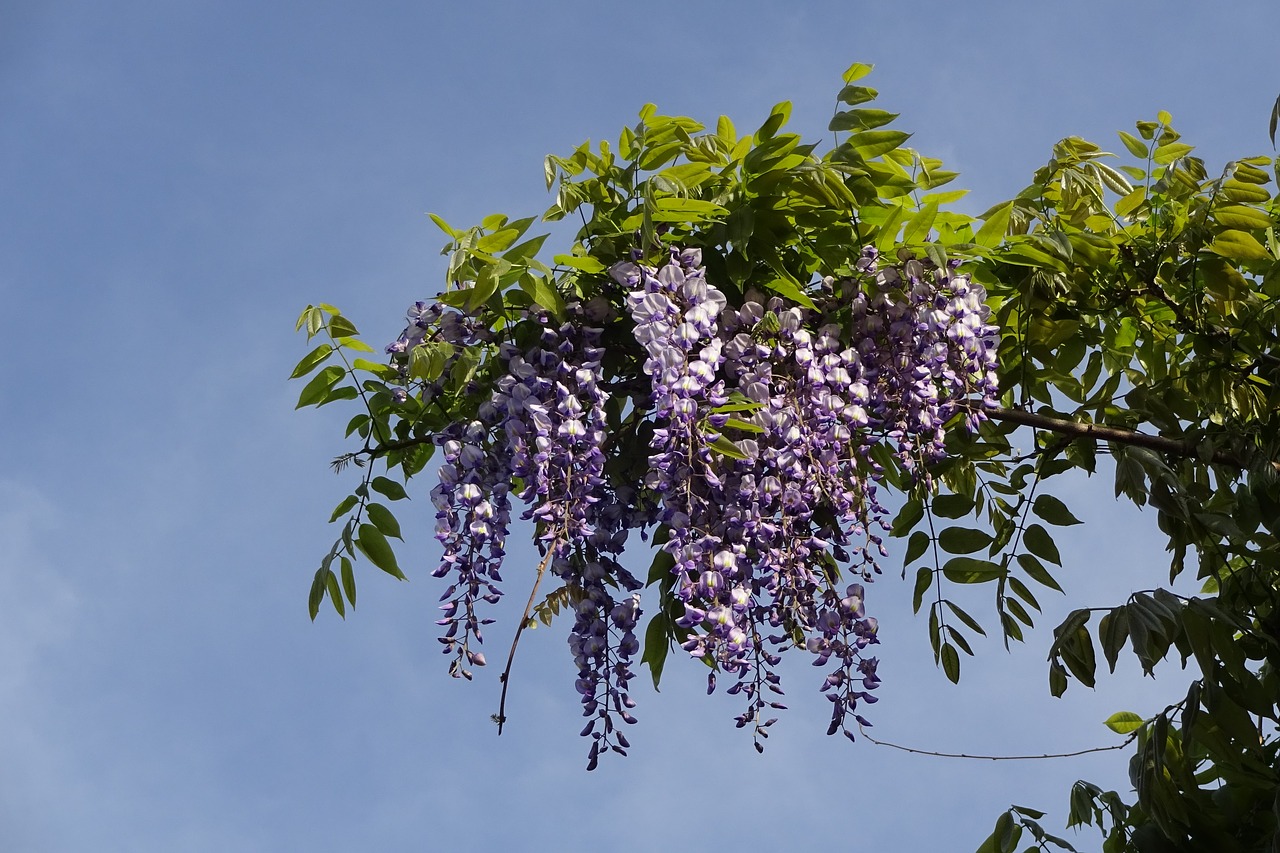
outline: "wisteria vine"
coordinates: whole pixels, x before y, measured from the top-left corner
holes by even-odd
[[[536,304],[498,331],[438,303],[415,303],[405,332],[386,349],[402,375],[414,348],[437,340],[464,347],[495,346],[495,372],[473,417],[457,420],[433,436],[444,458],[432,496],[443,555],[435,576],[449,578],[439,623],[452,675],[471,678],[470,667],[484,665],[479,604],[497,602],[513,493],[525,506],[522,519],[535,523],[544,567],[560,580],[574,615],[568,641],[591,744],[589,768],[608,750],[625,754],[629,744],[618,723],[635,723],[630,685],[639,648],[640,583],[620,562],[630,530],[657,537],[671,569],[660,585],[678,603],[671,630],[686,653],[711,665],[707,692],[715,691],[718,673],[734,679],[727,691],[747,701],[736,725],[753,729],[758,750],[783,706],[779,664],[785,651],[802,647],[826,672],[820,688],[834,706],[829,732],[853,737],[848,718],[869,726],[859,706],[876,702],[878,625],[865,609],[866,584],[879,572],[888,515],[876,496],[885,472],[872,456],[876,445],[888,443],[904,472],[928,480],[929,465],[943,456],[944,427],[959,416],[972,432],[996,400],[996,328],[989,323],[983,289],[955,268],[912,258],[889,264],[869,246],[847,279],[826,279],[817,309],[745,297],[737,307],[709,280],[698,249],[672,249],[668,262],[653,268],[635,258],[614,264],[607,275],[625,291],[625,314],[571,302],[559,320]],[[621,446],[610,432],[602,334],[607,323],[623,326],[643,353],[643,375],[617,384],[651,437],[641,482],[609,475],[610,458],[636,450]],[[439,390],[423,382],[421,400],[435,400]],[[510,333],[521,326],[537,330],[533,340]]]

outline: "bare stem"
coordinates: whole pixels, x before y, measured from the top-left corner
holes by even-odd
[[[529,598],[513,638],[504,670],[500,678],[502,685],[499,710],[496,719],[498,727],[498,735],[502,734],[503,727],[506,721],[505,706],[509,683],[509,678],[512,668],[515,654],[522,634],[529,620],[541,581],[558,544],[560,540],[556,539],[551,542],[546,553],[538,567],[535,581],[532,587]]]

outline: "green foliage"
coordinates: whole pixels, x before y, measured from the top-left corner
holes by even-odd
[[[1095,684],[1099,651],[1111,672],[1127,649],[1150,674],[1173,650],[1195,673],[1186,695],[1150,720],[1118,712],[1105,725],[1134,739],[1134,803],[1081,781],[1072,791],[1070,822],[1101,827],[1107,851],[1276,849],[1277,823],[1280,632],[1280,420],[1280,213],[1271,182],[1280,164],[1264,156],[1241,157],[1212,174],[1162,113],[1120,135],[1121,157],[1075,136],[1060,141],[1023,191],[974,219],[946,208],[964,193],[939,189],[956,177],[937,161],[904,146],[911,134],[892,128],[899,115],[869,106],[879,93],[858,83],[871,69],[858,63],[847,71],[830,126],[838,141],[825,151],[786,130],[791,105],[779,103],[756,132],[742,135],[725,116],[710,129],[692,118],[661,115],[652,104],[618,138],[546,158],[543,171],[554,201],[540,219],[581,221],[565,251],[539,261],[545,236],[525,236],[538,219],[495,215],[466,230],[431,217],[447,236],[447,286],[438,299],[500,327],[532,303],[563,317],[568,302],[588,303],[612,287],[604,270],[637,246],[651,256],[674,244],[702,249],[708,275],[732,300],[766,294],[812,308],[814,295],[850,274],[864,244],[940,262],[956,259],[984,286],[1000,333],[1002,403],[975,435],[950,429],[947,460],[914,482],[888,455],[876,458],[904,499],[890,534],[905,541],[903,577],[912,574],[914,610],[928,606],[927,627],[936,662],[953,682],[983,623],[950,599],[954,584],[988,590],[1003,643],[1025,641],[1046,590],[1078,593],[1053,575],[1064,562],[1053,533],[1081,522],[1050,490],[1055,476],[1096,473],[1099,452],[1113,456],[1115,495],[1152,508],[1171,555],[1168,582],[1191,570],[1204,586],[1200,597],[1175,596],[1156,579],[1121,603],[1077,608],[1053,632],[1048,654],[1050,692]],[[308,601],[312,619],[327,596],[340,615],[356,603],[352,564],[359,556],[403,579],[388,538],[400,539],[400,524],[371,491],[392,502],[409,497],[404,484],[373,472],[379,462],[407,483],[428,464],[435,431],[475,411],[497,355],[482,347],[462,353],[440,341],[413,348],[406,366],[412,380],[448,379],[440,399],[396,399],[397,369],[347,355],[370,350],[336,308],[321,304],[302,311],[297,328],[320,340],[291,373],[305,380],[298,407],[359,398],[362,411],[347,425],[361,446],[334,462],[363,467],[363,481],[332,513],[343,529],[315,576]],[[680,642],[668,554],[659,551],[649,578],[661,602],[646,629],[643,658],[658,685],[668,652]],[[1029,834],[1032,849],[1074,849],[1039,826],[1040,811],[1013,806],[979,851],[1012,851]],[[617,442],[647,447],[650,426],[618,404],[610,415]],[[640,376],[638,349],[620,339],[607,341],[611,370],[622,378]],[[562,586],[534,609],[530,622],[549,623],[575,594]],[[749,422],[734,419],[715,447],[736,458]],[[643,458],[628,473],[642,480]]]

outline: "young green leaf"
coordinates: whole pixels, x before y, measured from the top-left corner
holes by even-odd
[[[326,343],[317,347],[305,356],[297,365],[289,378],[294,379],[299,378],[309,373],[316,367],[324,362],[333,353],[333,347]]]
[[[1118,734],[1128,734],[1135,731],[1144,725],[1144,719],[1134,712],[1121,711],[1110,716],[1103,722],[1107,727]]]

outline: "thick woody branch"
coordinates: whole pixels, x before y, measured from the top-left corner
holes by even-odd
[[[1046,430],[1069,437],[1112,442],[1149,449],[1161,453],[1190,458],[1201,458],[1200,448],[1193,442],[1168,438],[1127,429],[1096,424],[1080,422],[1011,409],[996,408],[985,411],[992,420],[1005,421]],[[1238,468],[1244,468],[1248,465],[1233,453],[1220,450],[1212,453],[1206,461]],[[1271,462],[1273,466],[1280,470],[1280,462]]]

